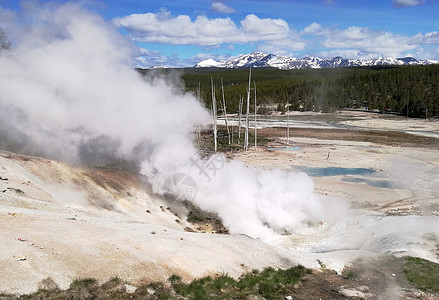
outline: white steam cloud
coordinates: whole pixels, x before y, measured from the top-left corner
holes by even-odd
[[[190,95],[178,95],[163,82],[145,83],[131,67],[131,49],[119,34],[98,17],[83,10],[76,5],[69,4],[53,9],[44,9],[34,13],[32,23],[10,51],[2,51],[0,59],[1,119],[11,126],[14,133],[23,134],[29,144],[38,149],[43,149],[50,155],[62,158],[76,159],[78,145],[105,136],[115,144],[113,148],[125,156],[136,147],[145,143],[150,147],[161,144],[164,138],[171,140],[181,139],[187,135],[195,124],[205,124],[209,116]]]
[[[6,28],[19,27],[20,36],[13,36],[13,48],[0,51],[0,136],[6,137],[27,150],[74,162],[85,158],[95,161],[100,154],[141,160],[141,172],[149,178],[156,193],[163,193],[163,182],[171,175],[179,172],[191,176],[197,184],[197,194],[193,201],[203,209],[217,212],[232,233],[242,233],[265,239],[315,222],[326,221],[339,207],[323,201],[315,194],[312,180],[306,174],[274,170],[270,171],[248,168],[238,161],[209,163],[216,164],[214,173],[207,177],[200,165],[208,167],[209,160],[202,160],[192,142],[193,129],[198,125],[207,125],[210,120],[209,114],[192,95],[177,92],[163,80],[144,81],[131,66],[132,49],[115,29],[99,17],[88,12],[76,4],[67,4],[59,6],[47,6],[34,10],[25,27],[17,24],[7,24]],[[217,156],[220,161],[225,157]]]

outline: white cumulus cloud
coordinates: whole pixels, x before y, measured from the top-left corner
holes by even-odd
[[[360,57],[364,59],[367,58],[375,58],[375,56],[373,55],[369,57],[365,56],[364,54],[357,50],[353,49],[337,49],[335,50],[322,51],[318,53],[317,52],[317,56],[321,58],[331,58],[339,56],[345,58],[355,59]]]
[[[242,44],[255,42],[268,43],[276,43],[288,48],[287,50],[303,49],[304,45],[297,33],[289,27],[288,23],[282,19],[260,18],[252,14],[248,15],[240,22],[239,26],[229,18],[218,18],[210,19],[205,16],[199,16],[192,20],[189,16],[185,15],[172,16],[168,11],[162,11],[157,14],[152,13],[138,14],[134,14],[119,18],[114,19],[113,23],[117,26],[126,30],[134,40],[153,43],[181,45],[216,46],[224,44]],[[288,40],[287,44],[284,40]]]
[[[312,23],[312,24],[303,29],[302,33],[306,34],[315,35],[320,35],[325,34],[325,31],[323,27],[319,24],[315,22]]]
[[[242,32],[248,35],[257,35],[264,36],[263,40],[264,39],[277,39],[277,37],[283,37],[289,34],[290,30],[288,23],[283,20],[279,19],[270,19],[272,18],[261,19],[253,14],[249,14],[251,15],[247,15],[245,19],[241,21],[241,26]]]
[[[228,6],[223,3],[219,2],[213,2],[211,7],[211,11],[215,12],[224,13],[233,13],[237,12],[233,8]]]
[[[423,34],[418,34],[413,38],[420,44],[439,44],[439,32],[435,31],[434,32],[430,32]]]
[[[393,0],[393,5],[397,7],[415,6],[417,5],[424,4],[425,2],[425,0]]]
[[[317,38],[322,46],[330,50],[322,52],[327,55],[331,53],[350,54],[350,58],[367,58],[381,56],[399,57],[405,55],[402,53],[415,49],[421,43],[425,43],[426,40],[434,41],[436,39],[435,34],[415,36],[412,37],[393,33],[381,30],[375,30],[363,27],[352,26],[344,29],[332,28],[325,28],[316,22],[306,27],[302,32],[303,35],[310,35]]]

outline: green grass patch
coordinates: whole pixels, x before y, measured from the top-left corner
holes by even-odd
[[[212,282],[211,286],[216,290],[221,291],[228,288],[229,287],[237,285],[235,279],[231,277],[226,274],[222,274],[214,279]]]
[[[294,268],[290,268],[285,270],[277,270],[273,268],[266,268],[261,271],[255,270],[250,273],[245,274],[236,280],[226,274],[222,274],[214,278],[209,277],[205,277],[195,280],[189,284],[185,284],[180,281],[172,285],[177,294],[190,299],[202,300],[203,299],[243,299],[249,295],[255,295],[262,296],[267,299],[278,299],[283,296],[291,294],[294,284],[298,283],[306,274],[307,270],[302,265]]]
[[[411,257],[405,257],[404,260],[403,270],[408,280],[414,285],[418,288],[424,291],[428,291],[439,292],[439,264],[421,258]]]
[[[357,280],[359,277],[359,272],[357,270],[353,269],[351,269],[347,270],[347,271],[343,273],[343,278],[350,280]]]
[[[186,284],[179,275],[174,274],[170,276],[166,282],[156,282],[148,283],[138,286],[134,293],[128,294],[125,288],[125,283],[120,277],[114,277],[100,285],[96,279],[91,278],[77,279],[72,282],[67,290],[60,290],[52,279],[45,279],[40,285],[48,288],[41,288],[35,293],[19,296],[0,293],[0,300],[32,300],[39,299],[63,300],[67,299],[78,300],[110,299],[114,300],[137,299],[178,299],[201,300],[244,299],[250,295],[261,296],[268,300],[273,299],[279,299],[294,293],[293,285],[299,282],[306,274],[308,270],[301,266],[284,270],[279,270],[272,268],[266,268],[262,271],[254,270],[235,279],[226,274],[222,274],[215,277],[208,276],[196,279]]]

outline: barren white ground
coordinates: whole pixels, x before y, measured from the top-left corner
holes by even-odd
[[[184,227],[194,227],[181,217],[166,209],[168,205],[159,197],[151,196],[136,179],[123,174],[109,176],[41,158],[20,156],[7,152],[0,152],[0,292],[15,293],[28,293],[36,290],[40,281],[50,276],[64,289],[74,278],[93,277],[103,281],[117,275],[136,284],[146,278],[150,280],[164,280],[174,273],[186,279],[223,272],[236,276],[251,269],[269,266],[285,268],[299,263],[311,268],[320,268],[323,264],[338,271],[359,257],[377,256],[383,253],[418,256],[438,262],[439,228],[439,155],[437,150],[417,148],[390,147],[378,144],[298,138],[291,141],[301,145],[301,149],[294,151],[270,151],[261,147],[246,154],[240,152],[232,157],[262,168],[294,168],[298,166],[317,167],[367,168],[377,171],[370,177],[347,175],[314,177],[315,189],[323,198],[332,197],[344,199],[352,208],[345,218],[280,237],[270,245],[243,235],[225,235],[187,232]],[[438,133],[437,122],[430,123],[420,120],[409,120],[403,125],[399,122],[368,120],[359,120],[356,125],[380,127],[405,131],[415,128],[420,131]],[[378,181],[388,183],[386,187],[375,186]]]
[[[294,169],[299,166],[314,168],[355,168],[370,169],[376,172],[372,175],[346,175],[313,177],[316,192],[324,199],[331,198],[344,199],[351,208],[343,219],[315,227],[310,227],[283,237],[278,241],[281,246],[292,251],[298,251],[325,262],[326,266],[340,272],[348,262],[363,255],[394,254],[398,256],[412,255],[439,262],[439,158],[437,150],[381,146],[362,143],[339,141],[319,141],[303,138],[295,138],[293,142],[302,145],[300,150],[270,151],[260,148],[245,155],[239,154],[237,158],[244,160],[247,164],[264,168],[277,168]]]
[[[297,265],[297,260],[292,253],[271,246],[243,235],[227,235],[188,232],[183,229],[192,225],[168,210],[165,202],[159,198],[151,197],[134,179],[118,177],[120,186],[111,186],[105,178],[61,163],[40,158],[19,156],[8,152],[0,152],[1,185],[0,196],[0,291],[8,293],[28,293],[37,290],[39,281],[50,276],[63,288],[67,288],[74,278],[94,277],[103,282],[116,275],[135,284],[145,279],[152,281],[165,280],[172,274],[178,274],[188,280],[196,277],[223,272],[236,276],[255,268],[270,266],[284,268]],[[310,261],[309,266],[318,266]]]

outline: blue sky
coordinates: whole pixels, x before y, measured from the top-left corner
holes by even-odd
[[[231,57],[256,51],[297,57],[316,56],[323,58],[338,56],[363,59],[385,56],[395,57],[412,56],[419,59],[430,59],[439,60],[439,0],[433,0],[282,0],[168,0],[146,0],[102,1],[84,0],[84,6],[115,26],[140,49],[138,64],[146,67],[161,65],[178,67],[191,66],[204,59],[212,58],[218,60],[223,60]],[[0,5],[5,10],[20,11],[20,1],[1,0]]]

